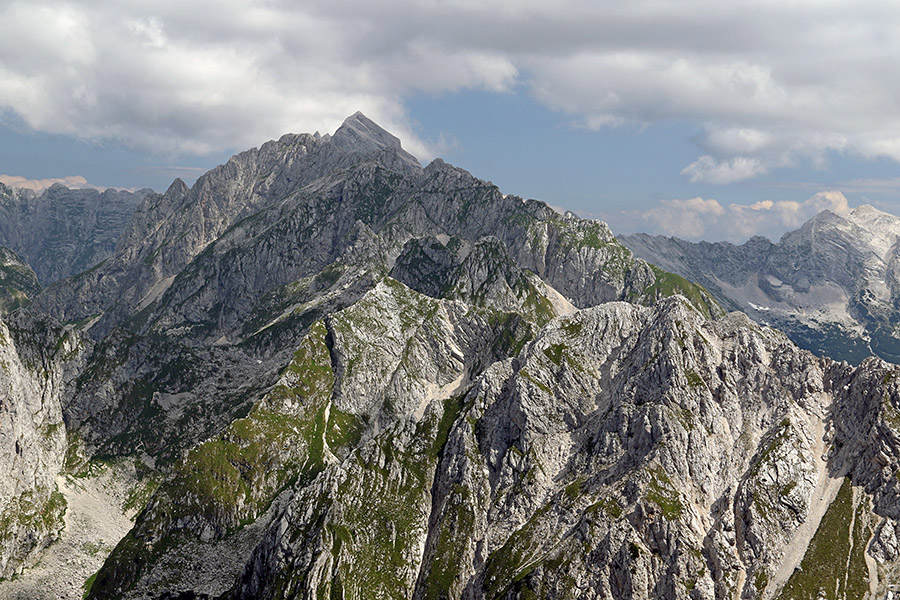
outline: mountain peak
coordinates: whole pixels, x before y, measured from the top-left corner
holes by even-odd
[[[347,118],[335,133],[332,139],[339,147],[348,147],[354,150],[380,150],[386,148],[401,148],[400,140],[359,111]]]
[[[164,195],[170,197],[178,197],[186,195],[188,193],[189,189],[185,182],[180,178],[176,177],[167,190]]]
[[[874,232],[894,235],[900,220],[897,216],[880,210],[872,205],[864,204],[853,208],[845,217],[850,221],[865,229]]]

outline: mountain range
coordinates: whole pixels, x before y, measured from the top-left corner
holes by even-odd
[[[288,135],[233,157],[189,186],[177,179],[164,194],[145,193],[136,207],[104,208],[129,217],[103,228],[116,242],[86,264],[52,264],[30,271],[31,256],[10,240],[4,262],[17,270],[20,293],[0,323],[0,576],[0,597],[135,598],[882,598],[900,567],[900,382],[897,367],[873,357],[855,367],[801,350],[781,332],[752,322],[720,294],[637,258],[602,224],[511,195],[438,159],[424,168],[387,131],[357,112],[332,135]]]
[[[142,199],[152,191],[147,189],[134,192],[110,189],[101,192],[94,189],[69,189],[60,184],[54,184],[39,194],[31,190],[10,187],[0,184],[0,244],[21,256],[34,271],[41,286],[78,273],[102,261],[114,253],[116,243]]]
[[[871,353],[894,363],[900,361],[900,219],[866,204],[841,215],[825,210],[797,230],[786,233],[777,244],[758,236],[739,246],[725,242],[693,243],[674,238],[641,234],[619,236],[619,240],[640,257],[702,284],[724,307],[745,312],[756,321],[772,325],[784,331],[800,346],[821,355],[857,364]]]

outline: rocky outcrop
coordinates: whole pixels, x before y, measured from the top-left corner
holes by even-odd
[[[160,294],[189,263],[232,226],[264,209],[289,198],[305,187],[330,176],[333,181],[343,169],[371,160],[402,173],[419,167],[416,160],[401,149],[397,140],[385,132],[375,136],[373,128],[380,129],[359,113],[349,118],[333,136],[289,135],[234,156],[226,163],[201,176],[191,189],[177,179],[164,194],[147,196],[119,242],[116,254],[102,267],[49,289],[40,302],[43,308],[72,320],[102,313],[95,335],[102,335]]]
[[[40,292],[41,287],[34,272],[28,264],[9,248],[0,247],[0,315],[6,314],[20,307],[29,305],[32,299]]]
[[[388,278],[355,304],[312,327],[273,392],[218,437],[193,449],[98,575],[92,597],[159,597],[192,594],[232,598],[324,597],[495,598],[500,597],[607,598],[797,598],[810,589],[831,593],[827,577],[842,581],[842,599],[885,589],[896,566],[894,475],[900,465],[892,419],[900,401],[894,370],[874,359],[855,370],[799,350],[780,333],[756,326],[740,313],[709,321],[681,297],[665,300],[652,309],[616,302],[557,317],[500,357],[497,352],[504,335],[492,314],[474,314],[461,302],[429,299]],[[848,540],[846,560],[815,554],[826,534]],[[863,548],[874,534],[881,563],[871,580]],[[819,569],[811,583],[796,574]]]
[[[62,316],[66,322],[100,314],[90,333],[99,339],[140,311],[153,312],[177,310],[191,315],[146,315],[149,323],[161,317],[161,326],[172,327],[176,320],[208,323],[211,311],[223,326],[214,329],[220,335],[244,319],[260,294],[315,274],[342,257],[360,237],[369,237],[372,258],[388,269],[410,239],[444,234],[474,244],[488,235],[498,238],[518,265],[535,273],[578,306],[625,298],[649,302],[678,290],[693,297],[707,310],[719,311],[713,300],[695,285],[654,270],[619,244],[604,224],[556,214],[547,204],[501,194],[497,188],[437,159],[424,169],[390,135],[359,113],[351,117],[332,136],[290,135],[238,155],[200,178],[191,189],[176,181],[165,194],[149,196],[137,212],[114,257],[98,268],[48,288],[37,301],[38,309]],[[204,290],[194,294],[198,279]]]
[[[455,299],[474,305],[504,312],[518,313],[534,323],[542,325],[558,314],[567,314],[576,310],[570,301],[532,272],[517,265],[502,242],[492,237],[483,238],[473,245],[456,237],[446,238],[442,240],[434,237],[416,238],[406,244],[390,273],[392,277],[431,297]]]
[[[743,311],[758,321],[776,326],[786,332],[797,344],[818,354],[857,363],[872,353],[891,362],[900,362],[900,335],[895,328],[898,320],[897,305],[900,294],[897,273],[900,219],[864,204],[843,217],[825,210],[797,230],[785,234],[777,244],[756,236],[739,247],[725,242],[700,243],[643,234],[620,236],[620,240],[638,256],[671,271],[703,284],[723,306]]]
[[[450,287],[430,290],[439,297],[458,298],[478,307],[514,312],[524,319],[521,329],[541,325],[559,312],[616,298],[648,303],[677,292],[686,294],[705,312],[721,310],[702,289],[633,258],[603,224],[560,215],[542,203],[501,194],[496,187],[438,160],[424,169],[402,149],[396,139],[360,114],[350,117],[333,136],[290,135],[237,156],[199,179],[192,189],[176,181],[164,195],[150,195],[136,213],[114,256],[97,268],[51,286],[41,293],[32,309],[75,322],[96,342],[63,407],[69,427],[96,451],[116,455],[139,448],[168,462],[243,414],[270,389],[311,323],[355,302],[389,271],[415,289],[425,289],[429,274],[413,270],[411,248],[446,240],[449,263],[438,265]]]

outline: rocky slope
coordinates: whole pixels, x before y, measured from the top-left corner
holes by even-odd
[[[98,574],[91,596],[267,598],[303,597],[480,598],[759,598],[863,598],[883,594],[895,574],[900,426],[898,371],[874,359],[855,370],[799,350],[780,333],[758,327],[740,313],[710,321],[679,297],[651,309],[616,302],[555,318],[534,335],[515,340],[511,348],[495,314],[476,311],[457,301],[429,299],[388,278],[354,305],[313,325],[273,391],[216,437],[194,448],[176,469]]]
[[[864,204],[843,217],[825,210],[797,230],[785,234],[777,244],[758,236],[739,246],[728,243],[693,243],[678,239],[642,234],[620,236],[620,240],[638,256],[704,285],[723,306],[743,311],[758,321],[774,325],[786,332],[796,343],[821,355],[857,363],[872,353],[894,363],[900,362],[900,314],[897,309],[900,292],[898,274],[900,219]]]
[[[224,311],[213,333],[232,334],[233,322],[243,320],[258,295],[317,273],[336,261],[368,261],[388,269],[410,239],[437,235],[457,237],[471,245],[486,236],[498,237],[518,266],[531,270],[579,306],[628,297],[645,303],[676,290],[684,291],[709,310],[718,310],[711,299],[689,282],[655,270],[620,246],[605,224],[559,215],[545,204],[504,195],[495,187],[437,159],[423,170],[395,138],[359,113],[348,119],[332,136],[290,135],[238,155],[200,178],[191,190],[177,180],[164,195],[150,195],[138,210],[114,257],[98,268],[50,287],[39,299],[40,308],[71,321],[100,314],[91,336],[101,337],[143,308],[151,321],[161,309],[199,312]],[[185,315],[167,315],[164,326],[185,320]],[[202,275],[203,293],[194,293],[195,276]],[[232,304],[227,306],[207,305],[224,297]]]
[[[478,310],[507,310],[490,325],[504,335],[501,346],[513,344],[555,316],[576,310],[572,302],[584,305],[621,298],[647,303],[679,291],[689,295],[704,312],[720,310],[704,290],[633,258],[603,225],[557,214],[541,203],[503,195],[494,187],[438,160],[424,169],[400,147],[400,141],[360,114],[350,117],[333,136],[290,135],[238,155],[199,179],[192,189],[177,180],[164,195],[148,194],[116,243],[116,252],[93,268],[47,286],[18,321],[39,323],[52,332],[38,349],[62,376],[43,403],[62,413],[68,445],[67,471],[81,472],[85,460],[131,457],[143,472],[173,474],[189,449],[241,419],[277,385],[300,340],[320,318],[357,303],[392,271],[416,289],[430,288],[423,267],[450,287],[427,289],[433,296],[461,298]],[[446,246],[445,258],[427,265],[413,250],[426,243]],[[43,545],[37,542],[27,549],[9,547],[11,570],[22,569],[25,554]],[[14,427],[31,427],[23,402],[13,395]],[[58,457],[43,470],[48,482],[60,470]],[[88,246],[103,234],[84,234]],[[63,335],[71,347],[60,351]],[[546,281],[554,281],[568,298]]]
[[[150,190],[135,192],[109,189],[101,193],[93,189],[70,189],[57,183],[39,194],[31,190],[13,188],[0,184],[0,245],[10,248],[23,257],[34,270],[40,282],[44,285],[90,268],[108,257],[114,252],[116,243],[141,200]]]
[[[900,550],[895,508],[900,392],[894,370],[873,358],[856,369],[815,357],[739,314],[725,315],[704,289],[634,257],[603,224],[556,213],[544,203],[513,197],[440,160],[422,168],[389,133],[358,113],[332,135],[290,135],[234,157],[189,188],[177,180],[165,194],[147,196],[105,263],[44,288],[31,305],[8,316],[17,356],[40,356],[41,411],[12,393],[4,402],[11,426],[34,432],[44,411],[63,417],[67,451],[64,465],[58,440],[46,448],[27,435],[28,461],[9,455],[10,463],[42,485],[58,473],[89,473],[99,465],[129,465],[144,499],[134,525],[84,587],[92,598],[737,598],[876,597],[893,579]],[[11,572],[21,569],[57,531],[49,526],[32,543],[4,546]]]

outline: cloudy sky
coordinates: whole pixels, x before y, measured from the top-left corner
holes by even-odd
[[[164,189],[176,175],[189,182],[230,155],[288,132],[332,132],[346,116],[360,110],[396,134],[424,163],[439,155],[512,193],[544,200],[582,215],[608,220],[616,232],[646,231],[692,238],[743,240],[756,233],[776,237],[825,207],[841,212],[864,202],[900,213],[900,4],[881,1],[696,1],[396,0],[390,3],[355,0],[121,0],[117,2],[32,0],[0,2],[0,181],[36,188],[58,179],[66,184]]]

